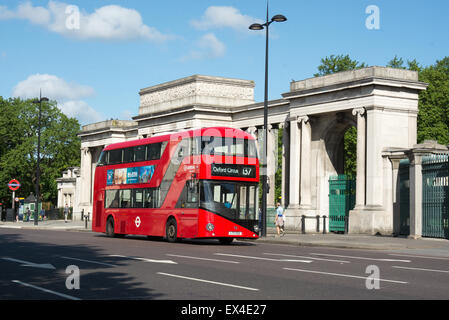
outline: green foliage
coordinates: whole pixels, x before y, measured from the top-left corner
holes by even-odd
[[[344,152],[345,156],[344,167],[344,174],[350,178],[356,178],[357,156],[357,130],[355,127],[351,127],[345,132],[344,139]]]
[[[25,101],[17,98],[7,100],[0,97],[0,186],[0,199],[6,202],[10,202],[11,191],[7,188],[7,184],[13,177],[21,182],[21,188],[15,194],[24,197],[35,191],[37,160],[38,106],[29,100]],[[42,200],[55,202],[57,195],[56,179],[62,175],[62,171],[71,166],[80,166],[80,141],[77,134],[81,128],[77,120],[66,116],[58,109],[55,102],[42,103],[40,162],[41,175],[40,186]]]
[[[314,74],[315,77],[327,75],[339,72],[353,70],[367,67],[365,63],[361,63],[357,61],[350,58],[349,55],[332,55],[321,59],[321,65],[318,66],[318,73]]]
[[[429,84],[427,90],[421,92],[419,98],[418,130],[417,135],[419,144],[425,140],[435,140],[442,144],[449,145],[449,56],[428,67],[422,67],[415,59],[407,62],[408,68],[403,67],[403,59],[396,57],[386,66],[397,68],[406,69],[419,72],[419,80]]]
[[[420,143],[426,140],[437,140],[440,144],[449,145],[449,56],[436,62],[436,64],[423,68],[419,74],[419,80],[428,83],[429,85],[426,91],[422,91],[419,98],[418,131],[418,142]]]

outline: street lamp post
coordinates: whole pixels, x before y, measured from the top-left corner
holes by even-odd
[[[42,102],[48,102],[49,100],[48,98],[44,97],[43,98],[41,92],[40,94],[40,98],[38,99],[33,100],[32,102],[39,105],[38,124],[38,136],[37,155],[36,182],[36,205],[34,219],[34,225],[38,225],[39,206],[40,190],[40,146],[41,124],[41,116]]]
[[[267,232],[267,164],[267,145],[268,123],[268,65],[269,31],[269,27],[272,22],[283,22],[288,21],[286,17],[282,15],[274,15],[270,21],[269,18],[268,3],[267,8],[266,23],[262,24],[257,23],[253,24],[248,28],[251,30],[261,30],[265,28],[266,32],[265,64],[265,82],[264,105],[264,130],[262,161],[264,169],[262,172],[262,223],[261,237],[265,237]]]

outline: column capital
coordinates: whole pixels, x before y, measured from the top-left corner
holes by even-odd
[[[307,123],[311,120],[310,119],[307,115],[303,116],[297,116],[297,119],[298,123]]]
[[[352,114],[355,116],[357,115],[364,116],[366,112],[366,111],[365,107],[357,107],[359,108],[355,108],[352,110]]]

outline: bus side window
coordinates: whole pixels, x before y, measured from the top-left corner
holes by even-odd
[[[122,163],[122,149],[118,149],[116,150],[110,150],[109,153],[109,164],[117,164]]]
[[[144,189],[134,189],[133,192],[133,207],[136,208],[143,208],[144,202],[143,204],[144,196]]]
[[[118,208],[119,206],[119,190],[115,189],[117,190],[106,190],[105,201],[105,208]]]

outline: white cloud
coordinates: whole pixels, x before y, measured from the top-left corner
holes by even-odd
[[[13,88],[13,96],[29,99],[37,97],[41,88],[43,93],[44,92],[46,96],[51,97],[52,100],[70,100],[79,99],[95,95],[94,89],[88,86],[82,85],[75,83],[69,83],[63,79],[53,75],[43,74],[36,74],[34,75],[30,75],[27,79],[20,82]]]
[[[19,97],[23,99],[31,99],[39,97],[40,91],[42,89],[42,95],[52,100],[57,101],[58,105],[62,112],[68,116],[77,118],[82,124],[96,122],[104,120],[104,116],[99,113],[91,107],[84,101],[81,99],[93,96],[95,93],[94,89],[88,86],[82,85],[72,82],[68,82],[54,75],[42,74],[35,74],[20,82],[14,87],[12,95],[14,97]]]
[[[213,33],[208,33],[201,37],[195,44],[196,47],[193,49],[186,55],[180,58],[180,61],[183,62],[191,60],[195,60],[209,58],[217,58],[225,55],[226,47]]]
[[[227,6],[211,6],[207,8],[201,20],[192,20],[191,25],[200,30],[205,30],[217,28],[231,28],[237,31],[244,32],[248,31],[249,26],[253,23],[264,23],[260,20],[247,15],[243,15],[239,10],[233,7]]]
[[[99,122],[105,120],[105,117],[101,114],[88,105],[85,101],[67,101],[60,104],[59,107],[63,113],[70,117],[78,119],[81,124],[87,124]]]
[[[145,25],[139,12],[133,9],[126,8],[116,5],[108,5],[97,9],[92,13],[85,13],[75,6],[64,3],[50,0],[48,4],[47,8],[37,6],[35,7],[29,1],[19,5],[15,10],[10,10],[4,6],[0,6],[0,19],[23,19],[35,24],[40,25],[51,31],[65,36],[83,40],[95,39],[96,40],[125,40],[144,39],[154,41],[164,41],[173,37],[161,33],[155,28]]]

